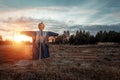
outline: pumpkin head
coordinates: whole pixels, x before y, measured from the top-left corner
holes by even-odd
[[[42,22],[38,24],[38,26],[39,30],[43,30],[45,27],[44,23]]]

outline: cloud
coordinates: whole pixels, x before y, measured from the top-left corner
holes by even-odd
[[[29,1],[21,2],[24,4],[22,5],[16,5],[20,2],[16,1],[15,0],[16,4],[14,3],[6,6],[6,4],[10,1],[6,0],[7,1],[6,3],[1,5],[2,8],[0,10],[0,24],[0,28],[6,29],[8,28],[11,30],[32,30],[38,30],[37,27],[38,23],[42,21],[44,22],[46,26],[46,30],[51,30],[57,32],[62,33],[63,30],[69,30],[73,31],[78,29],[80,27],[75,27],[75,29],[74,29],[70,26],[79,25],[105,25],[116,24],[120,23],[120,10],[119,12],[120,6],[117,4],[120,3],[119,1],[109,0],[100,0],[102,1],[97,0],[93,0],[91,1],[87,0],[81,1],[83,0],[69,0],[69,2],[67,1],[58,1],[60,2],[60,6],[59,3],[55,0],[51,0],[56,2],[50,2],[50,5],[47,1],[43,1],[44,6],[40,5],[40,6],[36,4],[36,6],[34,3],[41,2],[39,1],[36,2],[32,1],[27,2]],[[87,27],[83,26],[82,27],[83,29],[87,29]],[[112,27],[108,27],[104,26],[104,27],[112,29]],[[93,29],[91,26],[88,30]],[[28,4],[29,2],[31,5],[31,6]],[[4,9],[5,10],[1,10],[2,9]],[[4,2],[3,0],[2,2]],[[26,3],[26,7],[25,5]],[[32,4],[33,2],[33,5]],[[17,7],[14,7],[15,6]]]
[[[30,19],[24,18],[22,17],[18,19],[11,18],[9,17],[8,19],[4,20],[0,20],[0,26],[4,31],[7,30],[5,31],[9,30],[14,31],[18,31],[22,30],[31,29],[30,26],[32,26],[34,24],[32,20]]]
[[[34,31],[38,30],[38,23],[42,22],[41,21],[45,23],[46,27],[45,30],[48,30],[62,34],[64,30],[68,30],[72,33],[75,33],[76,30],[80,29],[88,31],[92,33],[93,34],[100,30],[111,30],[120,31],[120,24],[119,26],[120,20],[120,1],[118,0],[76,0],[30,0],[11,0],[1,0],[0,3],[0,34],[2,34],[4,36],[8,36],[14,34],[12,33],[16,31],[27,30],[34,30]]]
[[[10,32],[18,31],[27,30],[36,30],[34,31],[38,30],[38,27],[37,27],[40,22],[44,22],[46,26],[45,30],[49,30],[57,32],[61,32],[63,29],[62,28],[67,25],[68,24],[66,24],[63,22],[50,19],[41,19],[29,18],[31,17],[27,18],[25,17],[15,18],[10,17],[4,20],[1,20],[0,23],[0,30],[5,32],[9,31]]]
[[[26,17],[30,17],[38,19],[50,19],[58,21],[60,21],[70,24],[68,23],[72,21],[73,22],[75,22],[72,24],[78,24],[80,23],[85,24],[87,20],[90,16],[95,14],[97,11],[98,10],[88,9],[82,9],[78,7],[74,6],[75,7],[68,7],[70,8],[66,7],[58,7],[54,6],[52,7],[42,7],[34,8],[30,8],[19,10],[12,11],[6,12],[1,13],[2,17],[1,15],[0,18],[5,19],[3,18],[9,17],[18,18],[23,16]],[[5,16],[7,17],[4,17]]]
[[[84,25],[91,24],[110,24],[119,23],[120,20],[118,12],[119,14],[120,12],[119,10],[116,14],[116,12],[110,9],[106,8],[107,2],[101,5],[99,5],[97,6],[97,3],[96,6],[96,7],[90,8],[96,3],[98,2],[91,2],[81,7],[79,6],[72,6],[68,7],[64,6],[56,6],[44,7],[28,8],[24,8],[16,10],[17,9],[10,11],[5,11],[0,13],[0,18],[3,19],[10,17],[16,18],[25,17],[29,17],[37,19],[50,19],[58,21],[65,22],[65,23],[70,25],[72,24],[76,25],[74,24],[86,24]]]
[[[99,31],[101,30],[104,31],[115,31],[120,32],[120,24],[114,24],[112,25],[79,25],[69,26],[69,30],[72,34],[76,34],[74,33],[78,30],[84,30],[89,32],[94,35]]]

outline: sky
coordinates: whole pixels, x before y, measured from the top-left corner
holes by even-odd
[[[78,29],[83,29],[91,32],[94,33],[100,30],[115,30],[120,31],[120,0],[0,0],[0,35],[4,36],[9,36],[13,34],[18,31],[27,30],[34,30],[34,31],[38,30],[38,29],[37,25],[41,22],[43,22],[46,26],[45,30],[61,33],[65,30],[69,30],[73,33]],[[104,25],[104,26],[100,28],[99,25]]]

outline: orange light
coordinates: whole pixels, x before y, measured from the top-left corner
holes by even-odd
[[[14,41],[17,42],[28,41],[32,42],[32,38],[24,35],[16,34],[15,34],[13,38]]]

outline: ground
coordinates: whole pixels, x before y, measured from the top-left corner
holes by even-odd
[[[120,45],[118,44],[103,44],[101,45],[82,45],[78,46],[68,45],[50,45],[50,49],[51,57],[47,59],[37,60],[31,60],[32,54],[31,46],[29,45],[20,45],[16,47],[15,45],[4,45],[0,46],[0,64],[1,62],[0,69],[0,80],[120,80]]]

